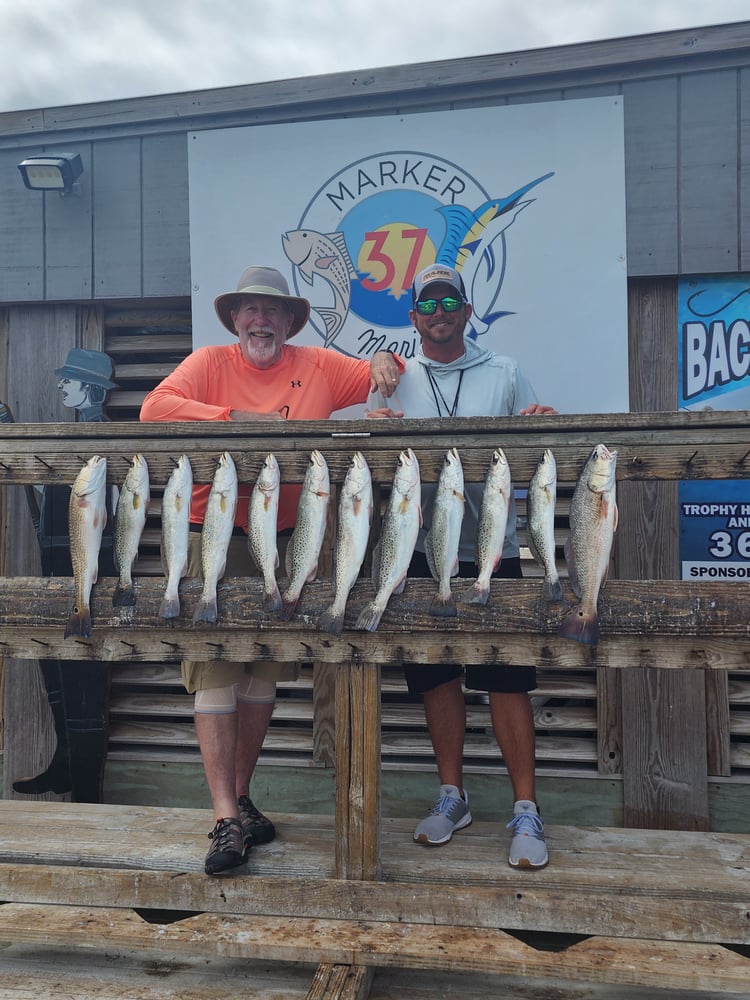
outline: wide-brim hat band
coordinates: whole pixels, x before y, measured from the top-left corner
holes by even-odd
[[[233,334],[237,335],[231,315],[239,295],[258,295],[279,298],[287,303],[293,314],[293,321],[287,339],[297,334],[305,325],[309,319],[310,305],[307,299],[290,294],[287,282],[283,275],[276,269],[262,266],[249,266],[240,277],[236,290],[218,295],[214,301],[215,310],[222,325]]]

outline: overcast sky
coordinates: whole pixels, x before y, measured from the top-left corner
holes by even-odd
[[[426,0],[237,0],[37,0],[0,0],[0,112],[186,91],[536,48],[750,19],[748,0],[539,0],[464,0],[430,5]]]

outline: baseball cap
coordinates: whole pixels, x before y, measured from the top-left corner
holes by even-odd
[[[420,298],[430,285],[437,283],[446,284],[453,288],[462,300],[467,299],[463,280],[457,270],[445,264],[435,263],[425,268],[415,276],[412,286],[412,302],[416,302]]]

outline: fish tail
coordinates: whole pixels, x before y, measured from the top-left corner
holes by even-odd
[[[282,605],[282,616],[283,620],[287,621],[291,620],[294,615],[300,597],[300,593],[295,596],[290,596],[288,591],[281,597]]]
[[[464,603],[472,603],[486,605],[488,602],[490,594],[490,587],[478,579],[473,585],[463,592],[460,600]]]
[[[376,601],[372,601],[365,606],[358,617],[355,628],[359,630],[363,630],[372,632],[376,630],[382,617],[383,610]]]
[[[330,607],[323,611],[318,622],[318,629],[340,637],[343,628],[344,616],[344,611],[336,611],[333,604]]]
[[[128,607],[136,605],[136,597],[134,585],[131,579],[130,584],[124,584],[119,579],[113,593],[112,602],[114,607]]]
[[[595,610],[591,612],[585,612],[583,605],[579,605],[564,618],[558,629],[558,636],[589,645],[597,645],[599,639],[598,616]]]
[[[277,585],[274,583],[270,586],[266,586],[263,593],[262,606],[263,610],[267,612],[278,612],[282,607],[282,599]]]
[[[160,618],[169,619],[178,617],[180,613],[180,602],[178,594],[170,595],[165,593],[161,601],[158,614]]]
[[[441,618],[457,617],[457,610],[455,600],[451,592],[446,597],[438,594],[434,598],[429,610],[430,615]]]
[[[218,613],[216,597],[202,597],[199,600],[193,615],[193,622],[203,621],[212,623],[217,621]]]
[[[80,608],[76,607],[71,614],[65,631],[64,638],[72,636],[79,636],[87,638],[91,636],[92,632],[90,612],[90,607],[87,605]]]
[[[542,587],[542,595],[544,599],[549,602],[559,602],[563,600],[563,592],[562,585],[559,579],[553,580],[545,578]]]

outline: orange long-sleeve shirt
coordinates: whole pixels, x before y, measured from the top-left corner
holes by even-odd
[[[257,369],[245,359],[238,344],[199,348],[188,356],[177,368],[146,396],[140,412],[141,421],[229,420],[231,409],[270,413],[285,410],[288,419],[328,419],[334,411],[366,401],[370,384],[370,365],[368,361],[351,358],[332,350],[308,346],[283,345],[281,362],[267,369]],[[283,486],[280,495],[278,529],[283,530],[294,526],[300,486]],[[210,489],[209,485],[194,486],[190,522],[202,524]],[[235,524],[247,531],[249,498],[254,484],[240,483]]]

